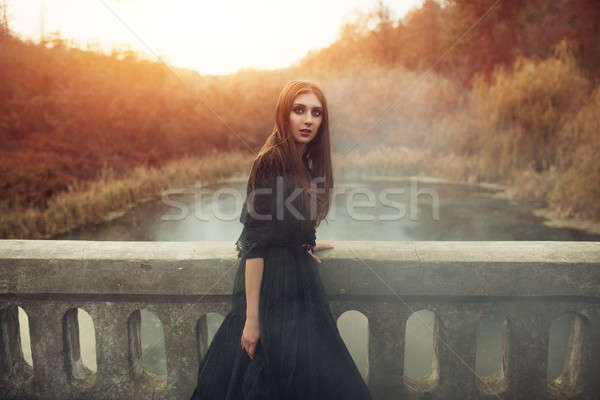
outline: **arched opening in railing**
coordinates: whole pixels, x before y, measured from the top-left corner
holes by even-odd
[[[201,360],[204,356],[215,334],[221,325],[224,319],[224,316],[218,313],[210,312],[199,318],[196,327],[196,336],[198,347],[198,359]]]
[[[29,323],[27,313],[20,307],[15,305],[11,305],[0,310],[0,380],[3,386],[8,387],[18,386],[31,379],[33,375],[33,363],[31,351],[30,340]]]
[[[503,316],[497,313],[492,313],[484,316],[480,319],[477,329],[476,340],[476,355],[475,370],[477,377],[476,383],[479,390],[483,393],[490,395],[497,395],[507,390],[508,386],[507,372],[508,340],[508,320]]]
[[[95,383],[97,370],[96,357],[95,328],[92,319],[86,311],[79,308],[73,308],[66,311],[63,320],[63,340],[65,360],[65,368],[67,372],[67,376],[71,383],[85,388],[90,387]]]
[[[341,336],[364,380],[368,383],[369,375],[369,357],[368,353],[369,345],[369,322],[367,317],[361,312],[354,310],[348,310],[341,314],[337,320],[337,326]]]
[[[157,390],[165,389],[167,374],[165,345],[163,324],[154,312],[144,309],[135,311],[129,316],[128,324],[129,346],[132,378],[143,385],[150,385]]]
[[[592,348],[589,343],[591,329],[589,319],[580,313],[572,312],[567,312],[553,320],[550,330],[550,337],[548,349],[548,362],[547,377],[549,389],[555,396],[567,398],[575,397],[583,391],[583,383],[591,365],[590,354],[586,349]]]
[[[429,310],[420,310],[413,313],[407,320],[406,325],[404,359],[404,384],[410,391],[419,393],[432,391],[439,383],[439,359],[435,349],[442,344],[438,343],[439,337],[439,323],[436,314]]]
[[[18,315],[19,330],[21,343],[21,348],[23,359],[29,367],[33,368],[33,361],[31,349],[30,329],[29,322],[29,318],[27,314],[24,309],[17,305]]]

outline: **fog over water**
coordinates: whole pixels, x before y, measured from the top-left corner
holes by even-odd
[[[444,183],[427,181],[389,179],[359,182],[336,182],[336,197],[328,218],[317,230],[317,241],[415,241],[576,240],[600,241],[600,236],[573,229],[547,227],[533,211],[541,205],[532,203],[517,203],[504,198],[500,189],[467,184]],[[242,229],[239,217],[245,194],[246,179],[232,179],[220,184],[204,187],[203,191],[191,189],[170,192],[165,199],[143,203],[111,221],[74,231],[53,239],[83,240],[166,241],[230,241],[234,253],[234,243]],[[433,358],[433,339],[434,313],[427,310],[414,310],[406,329],[405,375],[414,377],[426,375],[430,371]],[[501,360],[501,335],[502,319],[497,315],[488,315],[479,324],[477,344],[477,373],[482,376],[489,375],[497,370]],[[368,375],[367,354],[368,320],[357,311],[348,311],[339,318],[338,326],[363,376]],[[164,341],[161,322],[150,312],[142,310],[142,336],[143,358],[150,371],[165,374]],[[566,316],[555,321],[551,332],[548,375],[553,378],[560,374],[573,318]],[[80,311],[80,332],[83,357],[91,368],[96,368],[91,318]],[[224,316],[212,313],[207,315],[210,340],[218,328]],[[23,337],[24,347],[28,347],[28,337]]]

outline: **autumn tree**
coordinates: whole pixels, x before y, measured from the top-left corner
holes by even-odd
[[[0,36],[4,36],[8,35],[9,31],[8,25],[7,8],[7,0],[0,0]]]

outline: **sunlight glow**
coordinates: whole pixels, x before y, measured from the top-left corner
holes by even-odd
[[[61,37],[71,40],[74,45],[108,51],[113,48],[129,49],[146,53],[146,57],[154,59],[159,56],[165,61],[175,66],[193,69],[205,74],[228,74],[243,68],[269,69],[286,67],[300,60],[310,50],[325,47],[335,41],[343,23],[350,21],[355,10],[370,11],[377,5],[375,0],[322,1],[316,0],[292,1],[264,0],[250,2],[237,0],[209,1],[191,0],[63,0],[8,0],[9,27],[23,38],[39,41],[41,36],[50,37],[53,32],[60,32]],[[423,0],[387,1],[395,19],[420,4]]]

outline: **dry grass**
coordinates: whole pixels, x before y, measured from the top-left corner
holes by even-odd
[[[600,164],[597,157],[600,152],[600,88],[596,87],[577,66],[574,58],[566,43],[562,42],[556,47],[554,56],[541,61],[522,58],[517,61],[511,70],[498,69],[491,82],[477,78],[466,106],[456,114],[448,113],[435,124],[435,133],[446,148],[476,163],[476,180],[496,182],[509,186],[509,193],[516,198],[546,201],[550,209],[561,217],[600,220]]]
[[[101,222],[125,209],[132,207],[136,202],[158,197],[165,190],[172,188],[184,188],[192,185],[213,183],[228,177],[237,172],[246,171],[253,157],[239,153],[224,154],[215,152],[209,156],[200,159],[187,158],[171,162],[159,168],[137,167],[123,177],[118,177],[109,169],[103,171],[100,179],[90,183],[71,185],[68,191],[60,193],[49,200],[47,209],[43,210],[32,208],[19,208],[9,209],[4,204],[0,228],[0,235],[6,239],[15,238],[24,239],[47,238],[80,226]]]
[[[125,175],[117,176],[109,169],[103,171],[99,180],[90,183],[70,185],[68,191],[60,193],[49,200],[47,209],[43,210],[32,208],[3,209],[0,230],[3,238],[18,238],[23,239],[48,238],[75,228],[108,220],[141,202],[158,197],[165,190],[201,184],[211,184],[237,173],[246,174],[249,170],[253,157],[247,154],[237,153],[215,153],[205,158],[188,158],[171,162],[159,168],[137,167]],[[365,176],[437,176],[460,181],[473,170],[473,163],[452,155],[445,157],[433,158],[430,150],[417,150],[399,146],[373,149],[363,154],[334,155],[335,179],[359,179]]]
[[[118,177],[110,170],[105,170],[100,179],[90,183],[70,186],[68,191],[59,194],[50,199],[48,208],[44,211],[31,208],[4,209],[1,227],[2,238],[47,238],[80,226],[106,221],[141,202],[158,197],[164,190],[215,183],[236,173],[247,174],[253,158],[251,155],[238,153],[215,153],[205,158],[188,158],[168,163],[160,168],[137,167],[125,176]],[[481,183],[486,182],[486,176],[481,174],[481,159],[453,154],[439,155],[428,149],[422,150],[398,146],[377,148],[363,153],[352,153],[344,156],[333,154],[335,180],[360,179],[366,176],[421,177],[432,177],[464,182]],[[599,198],[597,177],[600,173],[597,169],[589,168],[589,164],[597,164],[593,158],[581,158],[581,162],[561,172],[554,167],[542,172],[527,169],[518,174],[514,174],[508,182],[508,195],[515,198],[550,202],[552,206],[549,210],[561,217],[584,217],[594,220],[594,215],[576,213],[582,209],[599,212],[593,199]],[[580,117],[588,121],[587,108]]]

